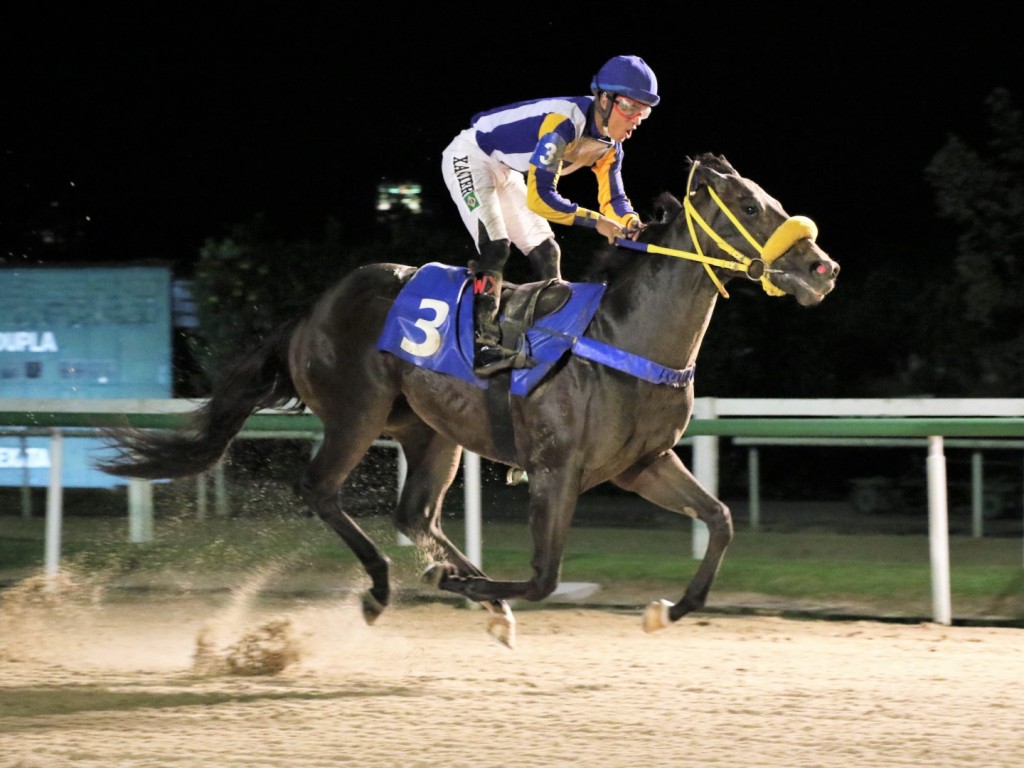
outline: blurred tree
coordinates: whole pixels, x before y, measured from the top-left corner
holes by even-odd
[[[189,341],[194,361],[207,383],[216,379],[216,372],[240,350],[248,347],[284,319],[305,306],[314,287],[321,288],[338,274],[343,267],[355,265],[346,261],[340,247],[341,234],[338,221],[329,220],[320,239],[291,241],[283,238],[262,215],[233,227],[223,240],[206,240],[195,266],[192,290],[200,329]]]
[[[1024,279],[1024,122],[1021,111],[1014,107],[1009,90],[997,88],[987,97],[988,125],[992,135],[982,152],[952,134],[926,167],[925,177],[934,190],[940,215],[953,221],[958,229],[955,278],[941,291],[942,317],[928,348],[937,350],[940,364],[956,372],[950,376],[965,388],[957,394],[977,396],[1021,396],[1024,392],[1024,304],[1021,300],[1021,286]]]

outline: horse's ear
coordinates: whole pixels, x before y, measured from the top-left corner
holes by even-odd
[[[723,173],[721,173],[710,165],[696,160],[691,168],[688,182],[687,195],[692,195],[700,188],[704,186],[714,187],[725,178]]]

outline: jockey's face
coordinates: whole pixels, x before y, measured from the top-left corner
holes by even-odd
[[[622,142],[629,138],[636,127],[651,114],[651,107],[623,96],[617,96],[604,92],[601,96],[603,110],[607,111],[608,107],[611,107],[607,122],[604,128],[605,134],[614,141]]]

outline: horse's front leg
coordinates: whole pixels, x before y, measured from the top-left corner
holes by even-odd
[[[645,467],[636,467],[615,478],[612,482],[668,510],[701,520],[707,525],[709,532],[708,546],[701,562],[680,600],[674,604],[665,600],[656,601],[647,606],[643,619],[644,630],[649,632],[665,627],[691,612],[703,607],[727,548],[733,537],[733,524],[729,508],[705,490],[672,450],[667,450]]]

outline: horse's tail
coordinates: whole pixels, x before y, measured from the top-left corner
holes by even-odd
[[[288,367],[288,345],[298,319],[278,327],[265,338],[257,349],[235,361],[214,388],[210,398],[194,412],[187,426],[171,432],[149,431],[133,428],[108,430],[107,435],[115,456],[96,462],[98,468],[112,475],[152,479],[185,477],[198,474],[217,463],[251,414],[262,408],[285,408],[297,412],[303,410]]]

